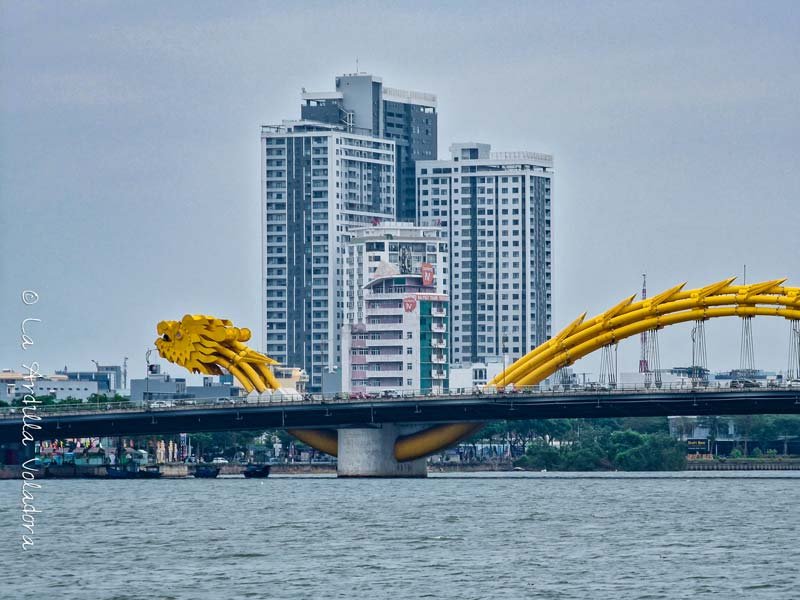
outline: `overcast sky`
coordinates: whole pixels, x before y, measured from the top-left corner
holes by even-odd
[[[259,125],[299,116],[300,90],[333,90],[334,75],[359,69],[380,75],[388,85],[438,94],[440,157],[453,141],[487,141],[496,150],[529,150],[554,154],[554,327],[559,328],[586,309],[594,315],[639,289],[645,271],[653,293],[684,280],[697,287],[741,272],[746,262],[749,280],[783,277],[800,286],[800,9],[796,2],[505,2],[302,3],[120,2],[3,2],[0,11],[0,368],[18,368],[23,361],[38,360],[47,371],[62,367],[91,369],[91,359],[117,364],[129,355],[131,376],[143,375],[145,349],[152,346],[156,322],[190,312],[215,314],[257,331],[260,323]],[[757,366],[776,370],[787,368],[788,326],[784,320],[761,318],[754,323]],[[714,370],[739,366],[739,322],[730,319],[708,324],[709,364]],[[689,325],[662,332],[662,367],[689,363]],[[19,348],[20,321],[27,316],[44,320],[30,327],[35,344],[24,352]],[[636,370],[637,341],[620,347],[621,371]],[[26,308],[19,298],[23,288],[39,292],[39,303]],[[597,370],[597,357],[579,363],[578,370]]]

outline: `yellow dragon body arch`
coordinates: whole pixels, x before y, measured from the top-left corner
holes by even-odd
[[[587,321],[584,313],[559,333],[518,360],[489,382],[489,386],[508,385],[519,387],[536,385],[560,369],[603,347],[649,330],[660,329],[677,323],[731,316],[747,317],[762,316],[777,316],[792,320],[800,320],[800,288],[782,286],[784,279],[739,286],[732,286],[734,277],[700,288],[684,291],[685,283],[673,287],[649,299],[634,302],[635,295],[625,299],[613,307]]]
[[[634,302],[635,296],[629,297],[588,321],[584,313],[559,333],[512,364],[487,384],[487,389],[512,385],[517,389],[536,385],[563,367],[603,347],[652,329],[659,329],[678,323],[724,317],[777,316],[792,320],[800,320],[800,288],[783,286],[784,279],[739,286],[733,286],[734,277],[700,288],[684,291],[685,282],[649,299]],[[219,374],[226,370],[235,376],[248,392],[281,389],[269,367],[278,362],[245,346],[251,335],[248,329],[234,327],[230,321],[202,315],[187,315],[180,321],[162,321],[156,326],[160,337],[155,342],[162,357],[193,372]],[[472,435],[482,427],[483,423],[457,423],[434,426],[397,439],[394,451],[397,461],[406,461],[425,457]],[[335,456],[339,450],[336,430],[289,430],[290,434],[313,447]]]

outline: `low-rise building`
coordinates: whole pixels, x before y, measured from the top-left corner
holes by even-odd
[[[26,374],[5,370],[0,373],[0,400],[9,404],[24,397],[27,393],[36,396],[51,396],[60,401],[71,399],[72,400],[86,401],[93,395],[102,393],[99,381],[69,379],[66,375],[57,374],[47,377],[35,378],[32,383]]]
[[[115,365],[100,365],[98,364],[95,371],[71,371],[65,366],[63,370],[59,370],[55,371],[55,375],[64,377],[68,380],[76,382],[81,382],[92,381],[97,382],[97,387],[98,393],[113,396],[115,392],[124,388],[123,384],[122,367]]]
[[[164,401],[170,403],[191,400],[239,397],[243,390],[233,384],[233,378],[225,375],[219,377],[221,381],[214,381],[213,377],[203,377],[203,386],[186,386],[186,378],[174,378],[168,374],[161,372],[160,365],[151,364],[146,379],[131,379],[131,402],[140,402]]]
[[[503,360],[499,357],[489,357],[485,362],[477,363],[460,363],[452,364],[450,368],[450,391],[454,393],[470,393],[476,389],[484,387],[490,381],[503,370]]]

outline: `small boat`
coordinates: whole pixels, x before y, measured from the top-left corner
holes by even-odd
[[[216,466],[208,465],[198,465],[194,471],[193,476],[197,478],[215,478],[219,475],[220,471],[220,467]]]
[[[160,468],[156,465],[149,465],[135,470],[108,466],[106,466],[107,477],[114,479],[147,479],[160,478],[161,476]]]
[[[243,474],[245,478],[265,478],[269,476],[270,470],[270,465],[266,464],[262,465],[254,465],[248,465]]]

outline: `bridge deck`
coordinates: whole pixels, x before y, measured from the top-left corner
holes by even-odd
[[[800,389],[772,388],[733,389],[723,388],[682,389],[507,393],[486,395],[452,395],[395,399],[343,399],[251,402],[234,405],[203,405],[157,408],[125,406],[121,408],[116,404],[39,407],[35,412],[42,420],[28,420],[42,428],[31,432],[36,439],[100,436],[164,434],[186,432],[256,429],[378,427],[383,423],[441,423],[554,418],[599,418],[643,416],[766,414],[800,414]],[[22,414],[5,409],[0,418],[0,443],[17,442],[21,440]]]

